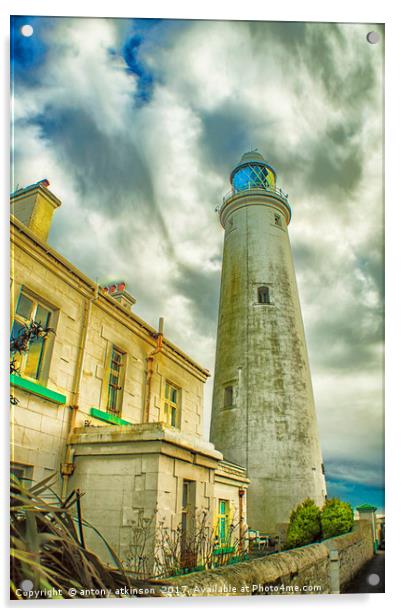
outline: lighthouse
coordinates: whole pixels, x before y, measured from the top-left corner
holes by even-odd
[[[225,231],[221,283],[210,439],[226,460],[246,468],[250,483],[247,499],[249,527],[267,533],[274,532],[279,524],[288,522],[291,509],[308,497],[321,507],[326,495],[325,481],[304,329],[288,231],[291,215],[288,196],[276,186],[276,172],[257,150],[244,154],[230,175],[231,189],[219,209],[220,221]]]

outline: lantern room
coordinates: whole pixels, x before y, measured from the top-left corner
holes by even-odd
[[[276,183],[276,174],[273,168],[264,160],[263,155],[256,150],[254,150],[244,154],[241,159],[240,163],[236,166],[232,173],[230,179],[234,192],[239,192],[244,190],[257,189],[274,190]]]

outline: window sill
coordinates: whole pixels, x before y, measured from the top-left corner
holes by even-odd
[[[10,384],[15,387],[34,394],[45,399],[60,405],[66,403],[66,396],[45,387],[36,382],[31,381],[13,373],[10,377]]]
[[[122,419],[119,417],[110,413],[100,410],[96,408],[92,407],[90,410],[90,415],[95,418],[106,422],[111,424],[118,425],[132,425],[132,423]]]
[[[165,427],[169,429],[180,433],[181,429],[179,426],[174,426],[167,422],[162,422]]]
[[[257,306],[269,307],[273,307],[276,305],[272,303],[266,303],[256,302],[252,305]]]
[[[213,551],[213,555],[229,554],[234,552],[234,547],[232,546],[226,546],[228,547],[224,547],[218,548]]]

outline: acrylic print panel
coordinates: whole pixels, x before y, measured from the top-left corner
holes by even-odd
[[[320,594],[384,592],[383,365],[383,24],[222,21],[12,16],[11,22],[12,135],[11,258],[11,482],[13,495],[11,591],[13,599]]]

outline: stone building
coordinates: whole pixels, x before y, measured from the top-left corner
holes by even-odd
[[[122,559],[130,554],[133,529],[139,518],[151,519],[154,528],[162,522],[168,528],[191,525],[190,513],[204,511],[221,547],[225,547],[229,525],[236,518],[237,540],[243,541],[246,525],[246,491],[248,480],[243,467],[223,460],[223,455],[203,438],[203,389],[209,373],[164,336],[162,318],[156,330],[132,312],[135,300],[122,283],[113,283],[101,288],[86,276],[47,243],[53,215],[61,203],[49,189],[47,179],[13,193],[11,200],[11,327],[13,337],[26,324],[35,319],[55,332],[31,343],[28,352],[20,357],[20,374],[11,376],[12,391],[19,403],[12,407],[11,462],[13,471],[26,481],[39,480],[53,472],[57,472],[59,493],[65,498],[73,488],[83,490],[82,506],[84,517],[102,533]],[[108,561],[109,557],[100,540],[92,533],[89,544]]]
[[[326,490],[303,323],[287,227],[291,219],[291,210],[286,195],[276,187],[276,173],[258,151],[246,153],[231,174],[231,191],[225,198],[219,210],[220,220],[225,232],[217,339],[216,360],[210,439],[228,460],[245,467],[251,482],[248,493],[248,520],[250,527],[266,532],[273,532],[277,525],[288,522],[291,509],[309,496],[320,506],[324,502]]]

